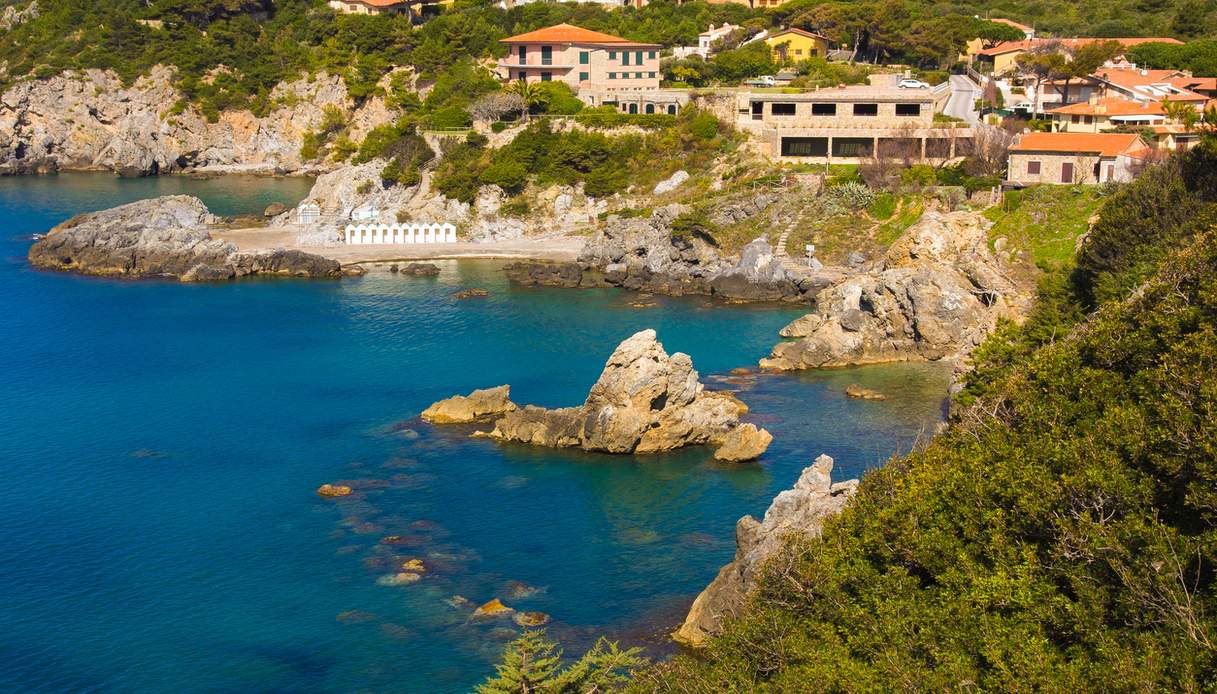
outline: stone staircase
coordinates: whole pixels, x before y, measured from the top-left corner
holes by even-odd
[[[782,232],[779,237],[776,245],[775,256],[777,259],[785,261],[789,258],[787,247],[788,240],[790,233],[789,229]]]

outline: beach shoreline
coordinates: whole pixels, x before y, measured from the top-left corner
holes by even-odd
[[[502,259],[568,261],[576,260],[584,244],[585,236],[558,236],[539,238],[526,238],[480,243],[461,241],[454,243],[363,245],[304,245],[299,243],[297,230],[287,228],[245,228],[228,230],[212,230],[212,237],[236,244],[241,251],[258,251],[280,248],[298,250],[335,260],[345,266],[369,263],[401,262],[448,259]]]

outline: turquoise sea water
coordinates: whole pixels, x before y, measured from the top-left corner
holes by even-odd
[[[477,604],[498,596],[510,606],[552,614],[550,632],[575,652],[603,633],[662,655],[670,650],[663,635],[678,623],[691,600],[733,554],[733,522],[744,513],[760,514],[820,451],[837,458],[836,479],[854,476],[910,445],[939,420],[947,376],[940,368],[908,365],[722,381],[727,370],[756,363],[796,311],[656,297],[654,308],[631,308],[638,296],[612,291],[514,288],[506,284],[496,262],[447,262],[439,278],[404,278],[380,272],[341,281],[253,281],[207,286],[105,280],[34,271],[24,262],[30,235],[80,211],[170,192],[198,193],[218,213],[256,212],[275,199],[292,203],[307,191],[308,181],[255,179],[122,181],[104,176],[0,179],[0,465],[0,660],[0,691],[276,691],[459,692],[484,678],[514,628],[509,621],[469,625],[467,611],[447,604],[457,594]],[[720,465],[703,449],[638,459],[503,446],[418,422],[417,413],[437,398],[510,382],[514,400],[552,406],[578,404],[618,341],[647,326],[657,330],[668,351],[687,351],[712,387],[734,387],[776,439],[760,464]],[[381,586],[376,580],[410,557],[421,557],[432,570],[413,586]],[[339,502],[316,497],[316,486],[351,479],[362,493]],[[887,402],[848,401],[841,391],[852,381],[878,388],[892,396]],[[488,299],[457,301],[451,293],[475,285],[491,291]]]

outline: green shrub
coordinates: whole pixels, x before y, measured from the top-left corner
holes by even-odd
[[[719,129],[719,120],[712,114],[706,111],[699,111],[693,117],[689,124],[689,130],[694,136],[704,140],[709,140],[714,138],[718,135]]]
[[[895,213],[897,206],[897,199],[892,193],[886,192],[882,192],[875,196],[874,200],[867,208],[867,212],[873,218],[879,220],[887,220]]]
[[[579,99],[565,82],[556,81],[540,82],[538,86],[546,114],[569,115],[579,113],[584,107],[584,103]]]
[[[437,110],[430,114],[428,122],[430,128],[438,130],[448,130],[468,128],[472,126],[472,118],[468,111],[459,106],[451,105]]]
[[[494,121],[490,126],[493,133],[500,133],[507,129],[510,125],[509,123],[502,121]]]
[[[487,167],[480,177],[482,183],[498,186],[509,194],[513,195],[520,192],[526,186],[528,179],[528,172],[520,162],[508,160],[498,160]]]

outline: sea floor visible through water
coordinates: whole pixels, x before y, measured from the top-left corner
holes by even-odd
[[[619,291],[522,288],[509,285],[496,261],[440,261],[438,278],[402,277],[379,270],[339,281],[257,280],[211,285],[121,281],[35,271],[24,260],[31,236],[78,212],[169,192],[198,194],[219,214],[255,212],[276,200],[292,204],[307,192],[308,182],[294,179],[120,180],[95,174],[0,180],[0,355],[0,456],[7,479],[0,493],[0,648],[0,691],[288,691],[463,692],[487,676],[504,644],[520,630],[510,621],[469,622],[470,606],[496,597],[514,608],[550,614],[549,633],[574,653],[603,634],[661,657],[672,651],[665,634],[677,625],[692,599],[733,555],[733,523],[744,513],[759,514],[821,452],[834,456],[838,481],[857,475],[912,446],[939,423],[949,372],[933,365],[906,364],[783,375],[728,375],[768,354],[779,328],[801,312],[790,307],[725,305],[702,298],[649,297],[638,309],[638,296]],[[468,428],[433,428],[416,417],[434,399],[509,382],[516,402],[556,406],[580,403],[615,344],[642,328],[655,328],[668,351],[687,351],[710,387],[734,389],[776,440],[759,463],[720,465],[702,448],[658,456],[609,456],[505,446],[467,436]],[[382,579],[415,557],[427,568],[416,583],[385,586]],[[342,481],[358,488],[349,499],[329,500],[314,494],[320,484]],[[883,391],[887,401],[850,400],[843,391],[852,382]],[[469,286],[488,289],[487,298],[458,300],[452,294]]]

